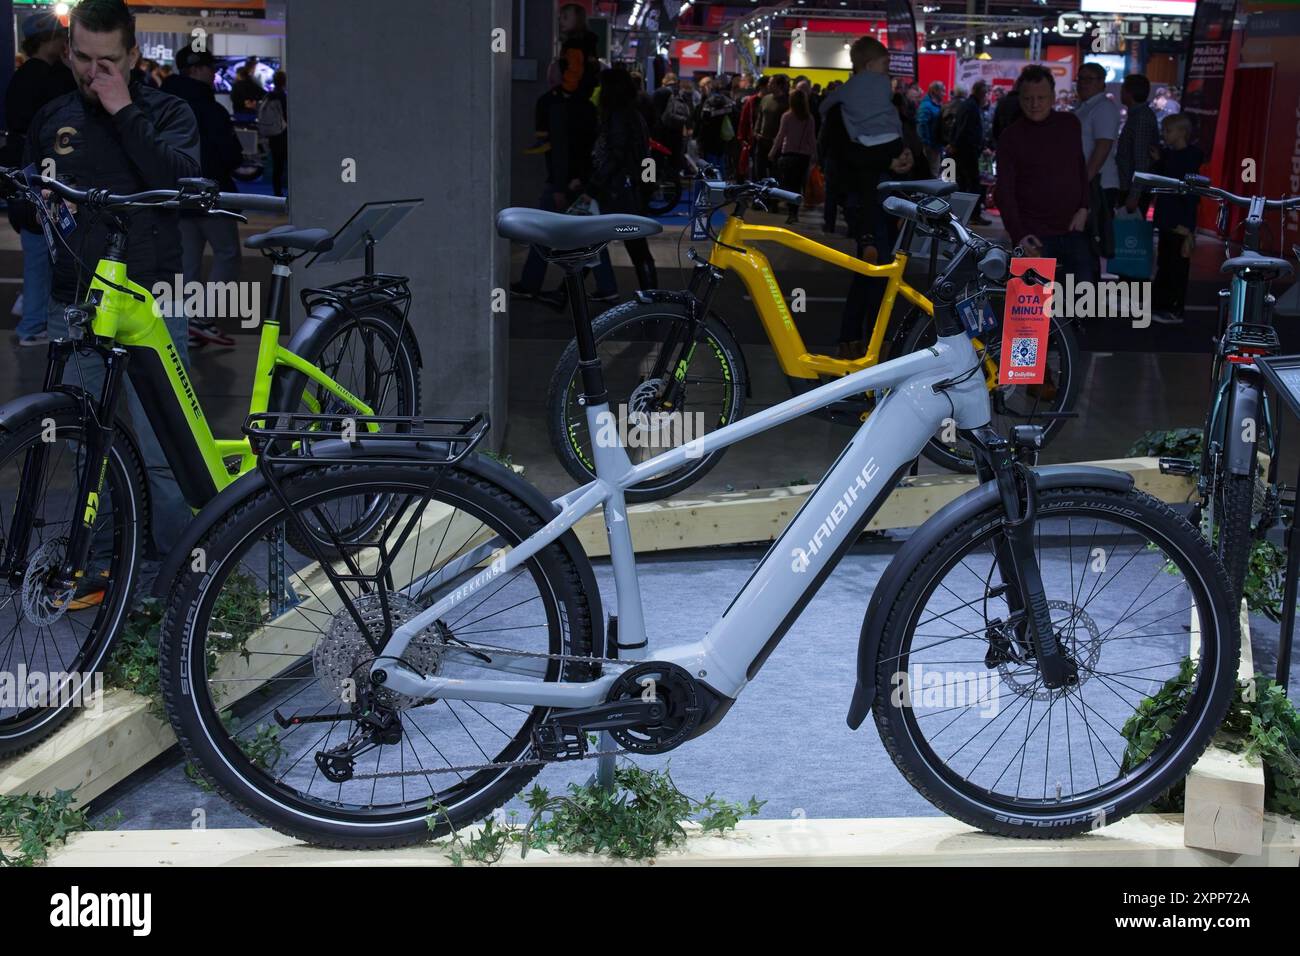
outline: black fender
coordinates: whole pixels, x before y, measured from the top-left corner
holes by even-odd
[[[20,396],[0,406],[0,429],[10,430],[14,426],[34,417],[66,413],[80,418],[85,403],[98,401],[78,386],[64,385],[52,391],[35,392]],[[114,440],[124,442],[139,463],[145,476],[143,486],[139,489],[142,507],[141,514],[145,516],[146,528],[152,514],[148,470],[139,442],[128,421],[119,416]],[[148,540],[147,529],[144,540]]]
[[[334,303],[322,302],[316,304],[306,318],[294,331],[287,346],[288,350],[299,356],[306,357],[318,355],[325,344],[342,326],[352,321],[348,313]],[[298,409],[298,399],[307,385],[307,375],[285,366],[276,366],[268,404],[269,411]],[[383,294],[378,292],[355,307],[360,314],[388,313],[396,325],[401,323],[402,313]],[[417,371],[423,366],[421,351],[414,331],[408,323],[404,338],[411,352]]]
[[[942,508],[910,536],[886,569],[872,595],[863,623],[858,651],[857,680],[847,718],[848,727],[856,730],[865,718],[876,697],[876,664],[887,612],[906,582],[907,572],[956,525],[1001,504],[996,482],[988,481],[962,495]],[[1133,487],[1133,478],[1129,474],[1094,466],[1057,465],[1034,468],[1038,490],[1082,486],[1126,493]]]
[[[1263,383],[1261,374],[1252,368],[1240,366],[1232,381],[1232,390],[1228,397],[1225,410],[1224,433],[1225,454],[1228,473],[1240,476],[1252,476],[1254,472],[1257,444],[1267,425],[1263,420]],[[1253,422],[1255,442],[1246,442],[1242,436],[1243,422],[1248,419]]]
[[[153,586],[153,596],[162,599],[204,535],[223,517],[267,488],[267,481],[259,468],[240,477],[200,510],[172,551],[163,560]],[[457,467],[502,488],[532,508],[545,522],[559,514],[559,508],[536,488],[509,468],[489,458],[475,454],[462,459]],[[368,443],[363,440],[352,445],[339,441],[320,442],[315,449],[321,457],[361,457],[446,458],[446,445],[438,442]],[[593,628],[593,646],[596,656],[604,656],[604,621],[600,595],[591,562],[571,529],[557,539],[557,543],[575,564],[591,608]],[[306,462],[300,466],[281,467],[280,475],[284,477],[308,467]]]
[[[688,291],[654,289],[635,292],[636,301],[646,304],[668,303],[678,305],[687,310],[691,309],[698,301],[694,295]],[[752,385],[743,348],[738,347],[738,359],[740,363],[740,371],[745,383],[745,398],[752,398]],[[710,309],[707,317],[721,326],[739,347],[739,342],[730,326],[720,314]]]

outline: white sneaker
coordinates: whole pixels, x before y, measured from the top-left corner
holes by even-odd
[[[47,345],[49,341],[49,336],[45,333],[38,333],[34,335],[18,337],[17,341],[18,347],[38,347]]]

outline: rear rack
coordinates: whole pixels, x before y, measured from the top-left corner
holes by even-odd
[[[1232,351],[1271,355],[1276,354],[1280,351],[1280,340],[1276,331],[1272,325],[1256,323],[1232,323],[1226,330],[1223,343],[1225,352]]]
[[[326,286],[301,290],[300,297],[305,311],[310,312],[313,307],[320,304],[331,304],[355,318],[358,308],[375,304],[376,299],[398,307],[402,309],[404,326],[411,299],[408,277],[381,273],[348,279]]]
[[[396,416],[348,416],[306,413],[261,413],[248,416],[243,428],[261,465],[310,463],[317,464],[410,464],[421,467],[454,465],[472,453],[488,432],[491,423],[482,412],[469,420]],[[354,450],[363,443],[373,454],[362,455],[334,453],[321,449],[326,443],[343,441],[347,434],[355,437],[346,444]],[[418,445],[428,454],[415,459],[383,453],[385,449],[401,445]]]

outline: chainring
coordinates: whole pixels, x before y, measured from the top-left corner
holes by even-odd
[[[356,700],[356,684],[368,680],[369,664],[375,660],[374,651],[349,611],[345,608],[334,615],[327,631],[317,642],[312,653],[313,670],[322,687],[334,698],[351,702]],[[399,628],[425,610],[417,601],[398,592],[371,592],[353,600],[354,607],[372,635],[382,634],[384,627],[384,602],[387,602],[392,630]],[[413,637],[400,660],[425,677],[437,672],[447,640],[443,625],[437,623]],[[372,689],[374,703],[392,710],[404,710],[430,701],[415,698],[378,686]]]
[[[611,701],[660,698],[667,704],[665,717],[657,724],[609,730],[610,737],[627,751],[642,754],[659,754],[675,748],[688,739],[699,725],[703,714],[698,684],[684,668],[668,662],[650,661],[633,666],[619,675],[611,685],[606,700]]]

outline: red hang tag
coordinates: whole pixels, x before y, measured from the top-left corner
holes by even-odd
[[[1027,282],[1024,278],[1011,278],[1007,284],[1004,310],[999,378],[999,385],[1042,384],[1045,377],[1046,347],[1050,324],[1047,307],[1050,291],[1048,285],[1054,278],[1056,260],[1049,258],[1014,258],[1011,263],[1012,276],[1021,276],[1031,269],[1040,276],[1043,284]]]

